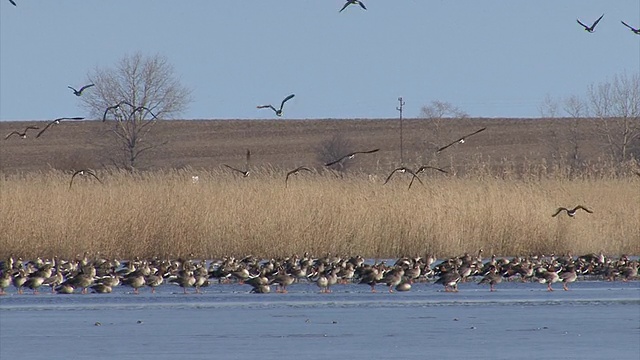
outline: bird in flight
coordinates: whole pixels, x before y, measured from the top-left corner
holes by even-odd
[[[36,138],[40,137],[49,127],[55,124],[60,124],[60,122],[65,121],[77,121],[84,120],[84,117],[62,117],[53,120],[46,125],[36,136]]]
[[[637,29],[627,24],[623,21],[621,21],[622,24],[628,28],[634,33],[638,35],[640,35],[640,28]]]
[[[79,96],[81,96],[83,91],[88,88],[96,85],[92,83],[93,84],[90,84],[83,86],[78,90],[70,86],[67,87],[72,90],[73,90],[74,95]]]
[[[115,110],[120,109],[121,105],[127,105],[131,107],[132,108],[134,108],[135,107],[125,100],[122,100],[116,104],[108,107],[105,110],[103,116],[103,120],[101,121],[105,122],[106,121],[106,117],[109,111],[111,110]]]
[[[288,172],[286,175],[285,182],[285,186],[287,186],[288,182],[288,178],[292,175],[298,174],[299,172],[304,171],[311,172],[313,171],[309,168],[304,166],[301,166],[297,168]]]
[[[379,149],[375,149],[367,151],[359,151],[353,152],[342,157],[338,159],[325,164],[325,166],[329,166],[333,165],[337,163],[340,163],[345,160],[354,158],[356,154],[366,154],[378,152],[381,149],[377,148]]]
[[[283,111],[283,107],[286,102],[295,96],[295,94],[292,94],[288,96],[282,101],[279,109],[277,109],[273,106],[269,104],[270,105],[261,105],[257,106],[258,109],[267,108],[271,108],[275,113],[278,117],[282,116]]]
[[[69,188],[71,188],[74,179],[77,175],[84,176],[91,176],[93,177],[101,183],[103,182],[97,177],[97,176],[93,170],[89,169],[80,169],[82,170],[75,171],[71,178],[70,184]]]
[[[420,179],[417,175],[427,170],[431,169],[444,173],[448,173],[448,172],[440,168],[429,166],[424,165],[419,168],[414,172],[415,174],[415,176],[411,181],[408,188],[409,188],[409,190],[413,183],[415,178],[417,178],[419,181]]]
[[[347,0],[346,2],[339,12],[341,12],[346,9],[349,5],[359,5],[362,9],[367,10],[363,2],[358,0]]]
[[[390,173],[383,184],[384,185],[389,182],[395,173],[408,173],[412,175],[412,180],[417,177],[415,172],[410,169],[406,167],[402,166],[395,169]],[[422,184],[422,182],[418,177],[418,179]]]
[[[5,140],[15,134],[19,136],[24,139],[25,137],[26,139],[27,131],[31,129],[32,129],[36,130],[40,128],[36,126],[27,126],[23,132],[15,131],[12,132],[8,134],[5,138]]]
[[[590,214],[594,212],[581,205],[579,205],[572,209],[568,209],[563,207],[559,207],[556,212],[552,215],[552,217],[556,217],[560,212],[565,211],[569,217],[574,217],[576,213],[579,209],[583,210]]]
[[[584,24],[578,19],[577,20],[577,21],[580,25],[584,27],[584,30],[590,33],[593,33],[595,29],[596,26],[602,18],[603,18],[604,14],[600,16],[590,27]]]
[[[471,136],[479,133],[487,129],[485,127],[470,134],[464,136],[455,141],[440,148],[435,152],[438,153],[457,143],[463,144],[467,138]]]
[[[241,170],[230,166],[226,164],[222,164],[226,167],[234,171],[239,173],[244,177],[248,177],[250,172],[249,171],[249,165],[250,161],[251,153],[249,149],[247,149],[246,156],[246,161],[245,166],[246,170]]]

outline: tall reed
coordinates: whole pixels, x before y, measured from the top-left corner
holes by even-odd
[[[397,174],[387,185],[381,185],[384,177],[355,174],[342,178],[331,175],[302,173],[291,177],[286,188],[283,172],[276,169],[262,169],[248,178],[234,177],[228,173],[212,172],[176,171],[133,174],[123,172],[101,173],[103,185],[89,178],[76,177],[70,189],[70,174],[55,171],[22,175],[6,175],[0,178],[0,257],[14,256],[73,257],[86,251],[114,257],[191,256],[206,258],[251,254],[261,257],[283,256],[298,253],[354,255],[383,258],[431,253],[441,257],[483,250],[487,253],[506,256],[571,252],[575,254],[603,251],[609,254],[640,254],[640,177],[585,177],[571,180],[565,177],[542,177],[513,179],[477,174],[461,177],[424,176],[424,186],[417,182],[407,190],[410,175]],[[558,206],[570,207],[579,203],[593,209],[593,214],[580,212],[573,219],[566,216],[550,217]],[[191,175],[198,175],[199,180],[193,183]]]

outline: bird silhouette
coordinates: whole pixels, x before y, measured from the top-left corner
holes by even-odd
[[[440,168],[429,166],[424,165],[419,168],[414,172],[415,174],[415,176],[411,181],[408,188],[410,189],[416,177],[419,181],[418,173],[419,174],[426,171],[427,170],[431,169],[444,173],[448,173],[448,172]]]
[[[9,1],[13,6],[17,6],[17,5],[14,0],[9,0]]]
[[[440,148],[435,152],[438,153],[456,144],[457,143],[464,143],[467,138],[471,136],[479,133],[487,129],[484,127],[470,134],[464,136],[455,141],[452,142]]]
[[[69,189],[72,186],[74,178],[79,175],[82,176],[91,176],[93,177],[101,183],[103,182],[97,177],[97,176],[93,170],[89,169],[80,169],[82,170],[75,171],[72,176],[71,179]]]
[[[38,138],[51,126],[55,124],[60,124],[60,122],[65,121],[75,121],[84,120],[84,117],[62,117],[53,120],[46,125],[36,136],[36,138]]]
[[[93,84],[90,84],[83,86],[78,90],[70,86],[67,87],[72,90],[73,90],[74,95],[79,96],[81,96],[83,91],[88,88],[96,85],[92,83]]]
[[[286,102],[295,96],[295,94],[292,94],[288,96],[282,101],[279,109],[277,109],[273,106],[269,104],[270,105],[261,105],[257,106],[258,109],[267,108],[271,108],[275,113],[278,117],[282,116],[283,111],[283,107]]]
[[[358,151],[350,153],[338,159],[325,164],[326,167],[331,166],[337,163],[340,163],[345,160],[354,158],[356,154],[366,154],[378,152],[380,150],[379,148],[367,151]]]
[[[346,9],[349,5],[359,5],[362,9],[367,10],[363,2],[358,0],[347,0],[343,7],[338,11],[341,12]]]
[[[222,164],[226,167],[232,170],[241,174],[242,174],[243,177],[248,177],[249,175],[249,170],[245,170],[245,171],[232,167],[226,164]]]
[[[569,217],[574,217],[576,213],[579,209],[583,210],[590,214],[594,212],[581,205],[579,205],[572,209],[565,208],[563,207],[559,207],[556,211],[552,216],[552,217],[556,217],[560,212],[565,211]]]
[[[627,24],[623,21],[621,21],[622,24],[628,28],[634,33],[638,35],[640,35],[640,28],[637,29]]]
[[[390,173],[383,184],[384,185],[388,183],[395,173],[408,173],[412,175],[412,180],[417,177],[415,172],[410,169],[406,167],[402,166],[395,169]],[[419,180],[421,184],[422,182],[418,177],[418,182]]]
[[[104,112],[102,121],[104,122],[106,121],[106,117],[109,111],[111,110],[115,110],[120,109],[121,106],[123,105],[127,105],[131,107],[131,108],[135,108],[134,106],[125,100],[123,100],[114,105],[107,107]]]
[[[313,171],[309,168],[304,166],[301,166],[297,168],[288,172],[286,175],[285,182],[285,186],[289,185],[288,184],[288,178],[292,175],[294,175],[302,171],[312,172]]]
[[[19,136],[24,139],[26,137],[28,130],[32,129],[36,130],[40,128],[36,126],[27,126],[23,132],[15,131],[12,132],[8,134],[5,138],[6,141],[9,137],[10,137],[15,134]]]
[[[584,24],[578,19],[577,20],[577,21],[580,25],[584,27],[584,30],[590,33],[593,33],[595,29],[596,26],[602,18],[603,18],[604,14],[600,16],[590,27]]]

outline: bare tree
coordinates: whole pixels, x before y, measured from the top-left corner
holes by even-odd
[[[538,108],[541,118],[553,118],[557,117],[558,113],[558,106],[559,108],[558,102],[554,99],[547,93],[541,104],[539,104]]]
[[[634,156],[640,158],[640,154],[633,154],[631,149],[639,147],[640,137],[640,72],[630,76],[625,73],[621,75],[615,75],[611,81],[590,85],[587,90],[587,100],[590,111],[596,119],[598,127],[613,158],[624,162]]]
[[[587,115],[587,105],[579,96],[573,95],[566,98],[563,102],[563,111],[571,118],[569,124],[566,138],[570,145],[569,158],[572,169],[579,167],[582,163],[582,160],[580,154],[580,147],[579,140],[580,136],[579,127],[579,121],[583,120]]]
[[[83,93],[82,98],[84,105],[92,115],[104,121],[114,119],[114,123],[109,121],[115,140],[123,152],[125,164],[131,169],[135,168],[136,162],[141,154],[162,144],[150,141],[148,137],[149,133],[157,119],[173,117],[184,111],[191,100],[190,96],[191,91],[182,85],[175,76],[173,68],[165,57],[158,55],[146,57],[139,53],[129,56],[125,56],[112,68],[97,68],[88,74],[89,81],[96,84],[94,91]]]

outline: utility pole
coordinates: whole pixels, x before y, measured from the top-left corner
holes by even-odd
[[[399,102],[399,106],[395,108],[399,111],[400,129],[400,162],[401,166],[404,166],[403,155],[403,107],[405,104],[402,97],[397,98]]]

